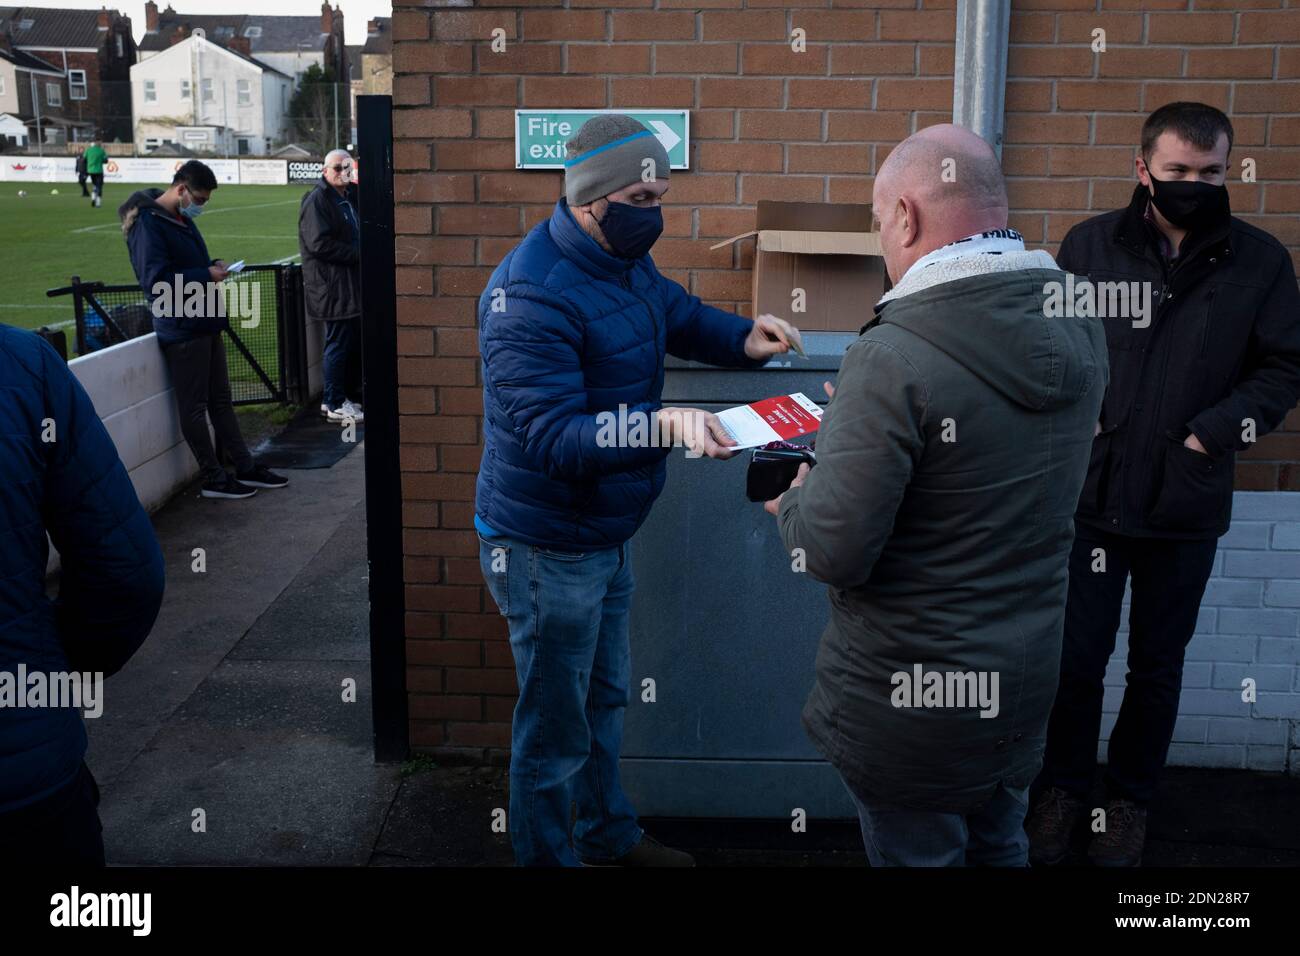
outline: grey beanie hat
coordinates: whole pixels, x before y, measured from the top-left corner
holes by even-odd
[[[584,205],[643,179],[644,159],[653,159],[654,177],[659,180],[669,179],[670,163],[666,150],[656,136],[638,121],[624,114],[598,114],[587,121],[566,145],[567,155],[565,162],[565,194],[569,206]]]

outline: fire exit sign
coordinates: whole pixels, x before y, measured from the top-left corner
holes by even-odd
[[[565,145],[587,120],[602,113],[619,113],[636,119],[660,140],[668,154],[671,169],[689,169],[689,112],[685,110],[525,110],[515,110],[516,168],[525,169],[564,168]]]

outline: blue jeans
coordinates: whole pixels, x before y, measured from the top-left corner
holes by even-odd
[[[518,866],[574,866],[617,859],[637,844],[643,835],[633,809],[620,784],[618,764],[630,678],[629,607],[634,585],[628,545],[582,554],[555,551],[480,533],[480,562],[489,590],[508,623],[520,694],[514,711],[510,773],[509,828]],[[578,809],[570,846],[570,808],[575,801]]]
[[[1028,865],[1028,838],[1023,827],[1028,805],[1028,788],[1010,788],[1000,785],[984,808],[965,814],[915,810],[860,796],[847,787],[857,805],[865,849],[872,867],[900,866],[919,867],[954,866],[1001,866],[1022,867]]]

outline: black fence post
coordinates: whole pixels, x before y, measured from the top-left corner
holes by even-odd
[[[370,604],[370,642],[375,756],[378,761],[405,760],[409,754],[408,707],[405,680],[404,580],[402,534],[402,493],[399,455],[396,298],[395,279],[392,106],[391,96],[365,95],[357,97],[359,146],[363,352],[365,384],[366,444],[365,465]]]
[[[75,322],[76,342],[76,348],[78,356],[86,354],[84,307],[80,289],[81,277],[73,275],[72,280],[72,286]]]

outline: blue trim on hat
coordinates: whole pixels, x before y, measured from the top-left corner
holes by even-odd
[[[574,158],[565,160],[564,164],[565,168],[575,165],[604,151],[641,137],[655,135],[647,129],[604,144]]]

